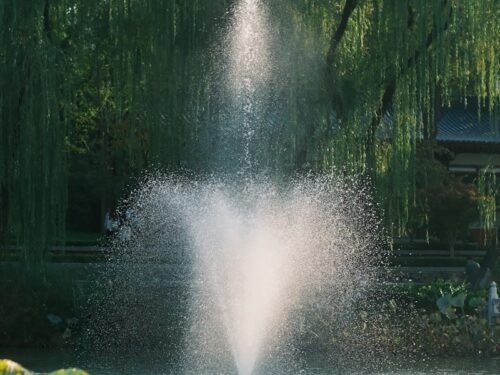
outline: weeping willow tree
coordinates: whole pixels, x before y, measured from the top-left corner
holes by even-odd
[[[182,108],[200,100],[204,85],[196,85],[205,72],[201,59],[204,46],[208,44],[218,19],[226,10],[227,2],[183,1],[155,1],[46,0],[30,4],[13,0],[0,3],[0,80],[2,87],[0,94],[0,232],[3,243],[15,243],[21,247],[21,259],[38,269],[42,266],[48,246],[63,238],[67,203],[68,154],[91,154],[91,174],[87,178],[95,180],[94,185],[103,191],[103,201],[113,181],[112,177],[120,168],[123,174],[132,173],[153,165],[179,166],[186,138],[193,136],[197,130],[183,119]]]
[[[2,88],[0,92],[0,229],[3,235],[15,239],[19,245],[23,245],[22,258],[29,264],[40,264],[43,258],[43,251],[29,251],[28,249],[42,249],[64,227],[66,191],[64,182],[66,173],[64,143],[67,126],[64,103],[69,94],[64,75],[66,64],[63,53],[56,43],[57,37],[48,18],[61,16],[61,14],[49,14],[49,7],[41,3],[36,5],[12,1],[0,4],[0,79]]]
[[[477,100],[480,108],[486,108],[493,123],[498,124],[498,110],[500,102],[500,39],[496,37],[500,31],[500,8],[497,1],[440,0],[436,1],[398,0],[347,0],[334,3],[327,1],[305,1],[294,4],[305,15],[302,19],[325,36],[322,45],[326,61],[327,93],[331,106],[331,121],[327,122],[331,136],[325,136],[319,155],[320,168],[339,166],[370,175],[375,182],[377,195],[384,208],[391,234],[400,234],[405,231],[412,210],[416,205],[415,177],[417,148],[424,143],[432,144],[436,134],[436,124],[440,109],[454,102],[462,102],[465,107],[470,99]]]
[[[22,245],[22,258],[30,264],[42,264],[48,246],[60,238],[64,229],[67,201],[67,176],[79,168],[73,155],[87,155],[87,168],[81,179],[88,179],[101,196],[102,215],[113,196],[108,192],[127,183],[126,177],[152,167],[196,169],[196,158],[189,157],[208,123],[217,116],[216,83],[210,78],[213,47],[224,32],[237,0],[43,0],[29,5],[21,1],[7,0],[0,3],[0,207],[0,234],[4,240]],[[259,3],[269,8],[272,29],[283,50],[279,69],[296,73],[280,76],[290,84],[279,87],[283,118],[276,121],[278,131],[272,134],[266,160],[296,168],[327,171],[334,167],[371,176],[394,233],[404,231],[415,202],[415,168],[418,143],[434,139],[438,109],[458,100],[466,104],[471,96],[487,109],[493,121],[498,121],[500,60],[497,56],[500,46],[500,8],[495,0],[434,0],[284,0]]]
[[[186,153],[186,145],[197,133],[199,124],[188,115],[188,108],[200,108],[207,87],[203,84],[206,70],[203,60],[215,34],[219,18],[223,15],[227,5],[223,0],[209,4],[201,1],[117,1],[105,2],[97,1],[76,1],[72,11],[75,20],[72,40],[75,44],[75,67],[72,76],[76,78],[74,98],[71,102],[74,127],[70,133],[70,147],[83,155],[91,155],[90,162],[95,168],[89,171],[100,196],[101,220],[107,210],[113,206],[123,189],[130,181],[130,176],[136,176],[148,168],[177,169],[181,167]],[[78,176],[78,180],[87,179],[91,176]]]

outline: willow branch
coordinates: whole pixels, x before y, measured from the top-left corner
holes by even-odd
[[[331,100],[337,114],[341,117],[343,112],[343,108],[342,99],[338,91],[334,87],[334,65],[335,55],[339,45],[346,32],[349,20],[354,10],[358,4],[358,0],[346,0],[342,13],[341,20],[330,41],[330,46],[327,55],[326,64],[326,71],[328,86],[330,92]]]
[[[331,39],[330,43],[330,47],[327,56],[327,65],[331,70],[333,63],[335,54],[338,47],[345,33],[347,28],[348,22],[352,14],[358,3],[358,0],[346,0],[343,10],[341,20],[334,34]]]
[[[382,117],[388,110],[392,102],[396,90],[397,76],[395,75],[388,83],[384,91],[382,98],[381,105],[377,110],[371,120],[370,133],[370,142],[373,143],[376,130],[380,123],[381,123]],[[423,52],[422,50],[416,50],[414,54],[408,59],[406,64],[400,74],[404,74],[414,66]],[[434,42],[438,35],[438,30],[435,24],[426,38],[425,50],[429,49]],[[450,11],[441,31],[442,32],[446,31],[449,27],[452,16],[452,9],[450,6]],[[442,4],[443,10],[447,5],[449,0],[444,0]]]
[[[51,40],[52,32],[52,30],[50,20],[50,0],[46,0],[44,5],[43,18],[43,23],[44,31],[48,39]]]

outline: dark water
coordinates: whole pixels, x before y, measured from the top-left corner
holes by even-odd
[[[52,371],[61,367],[78,367],[86,369],[92,375],[166,375],[191,374],[186,371],[175,370],[175,366],[167,364],[153,363],[143,358],[135,360],[129,358],[130,365],[128,370],[121,366],[109,366],[78,358],[74,355],[64,351],[24,349],[10,349],[0,348],[0,358],[8,358],[20,363],[31,370],[42,372]],[[456,374],[460,375],[471,374],[479,374],[500,375],[500,358],[434,358],[432,359],[424,359],[411,364],[403,364],[379,371],[366,371],[332,368],[316,366],[305,367],[299,374],[330,375],[359,374],[397,374],[402,375],[445,374]],[[284,375],[282,372],[271,369],[254,374],[257,375]]]

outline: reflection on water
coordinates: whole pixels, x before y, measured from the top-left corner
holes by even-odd
[[[10,349],[0,348],[0,358],[9,358],[34,371],[48,371],[63,367],[78,367],[85,368],[92,375],[169,375],[186,374],[174,370],[172,366],[158,364],[153,366],[145,359],[130,360],[129,370],[123,370],[124,365],[113,367],[108,367],[97,364],[92,364],[92,361],[81,359],[66,351],[33,349]],[[337,369],[312,367],[304,369],[301,373],[305,375],[317,375],[372,374],[381,375],[385,374],[398,375],[414,375],[435,374],[442,375],[453,374],[458,375],[481,374],[496,375],[500,374],[500,358],[476,358],[472,359],[462,358],[434,358],[432,359],[423,359],[419,363],[403,364],[399,367],[376,372],[341,370]],[[280,374],[270,369],[257,375],[275,375]]]

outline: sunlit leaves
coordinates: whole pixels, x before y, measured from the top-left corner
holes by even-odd
[[[5,360],[0,360],[0,375],[36,375],[39,373],[32,372],[24,368],[20,365],[10,360],[3,359]],[[64,370],[63,369],[48,373],[47,375],[89,375],[85,371],[77,369],[68,369]]]

